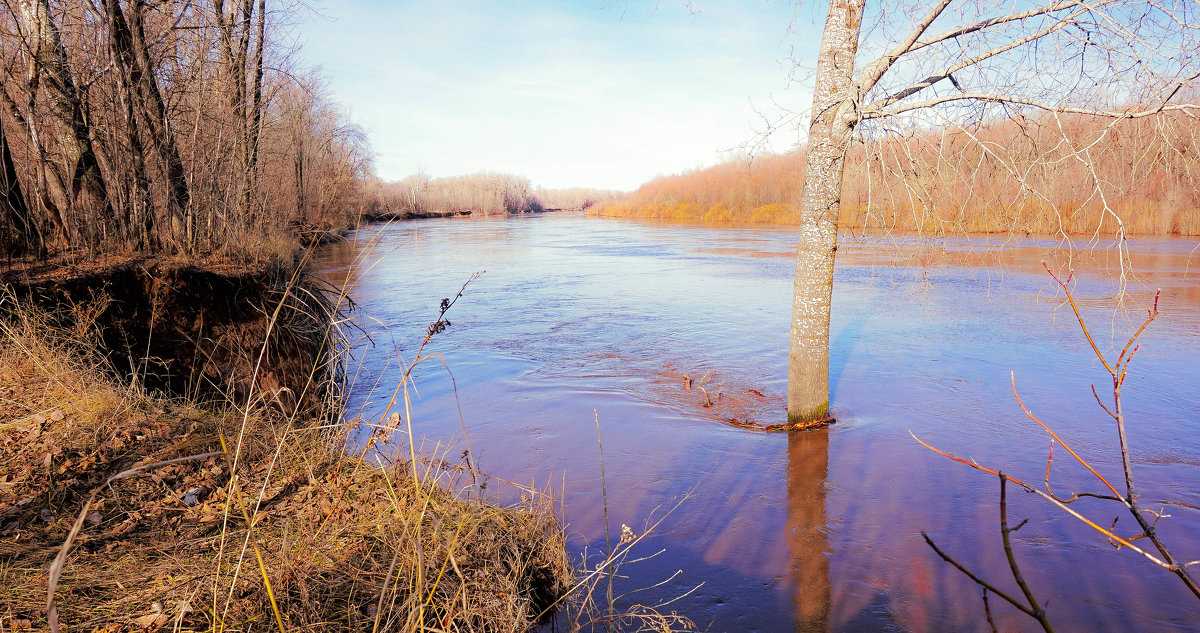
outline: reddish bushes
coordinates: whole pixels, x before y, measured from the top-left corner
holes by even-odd
[[[857,144],[848,156],[840,222],[843,229],[885,229],[939,234],[960,232],[1111,233],[1122,227],[1127,234],[1200,234],[1200,139],[1189,118],[1181,115],[1164,115],[1152,118],[1116,121],[1081,117],[1007,120],[999,124],[899,136],[889,135]],[[804,169],[804,149],[792,153],[734,160],[714,167],[653,180],[627,196],[599,204],[589,212],[595,215],[705,221],[789,224],[797,222]]]

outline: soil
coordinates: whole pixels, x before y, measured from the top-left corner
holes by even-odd
[[[30,303],[49,313],[54,323],[95,339],[122,381],[170,395],[227,400],[243,406],[254,399],[267,399],[288,412],[311,411],[329,396],[336,375],[328,332],[331,315],[324,288],[310,276],[264,265],[240,266],[224,262],[178,262],[167,259],[129,256],[89,260],[59,258],[46,262],[32,262],[0,269],[0,281],[8,285],[18,302]]]

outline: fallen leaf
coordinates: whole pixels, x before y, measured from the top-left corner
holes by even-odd
[[[144,629],[155,628],[164,624],[169,620],[169,616],[163,613],[160,612],[156,613],[151,613],[134,619],[132,623]]]

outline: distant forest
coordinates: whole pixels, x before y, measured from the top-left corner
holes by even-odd
[[[844,229],[881,229],[932,234],[974,233],[1111,234],[1122,228],[1125,234],[1200,235],[1200,127],[1187,115],[1166,115],[1113,122],[1083,117],[1052,119],[1011,119],[999,124],[902,135],[890,134],[854,145],[848,158],[839,226]],[[651,181],[630,194],[594,206],[589,213],[605,216],[674,219],[699,221],[796,224],[806,162],[803,149],[788,154],[756,156]]]
[[[445,215],[465,213],[489,215],[539,212],[547,210],[574,210],[585,209],[597,203],[618,196],[621,192],[584,188],[558,189],[534,188],[529,178],[508,174],[482,172],[468,175],[436,178],[423,174],[412,175],[400,181],[388,182],[376,181],[369,186],[370,213],[383,216],[392,215]]]

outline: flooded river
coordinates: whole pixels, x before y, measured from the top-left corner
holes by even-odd
[[[1044,481],[1050,440],[1013,400],[1011,374],[1026,405],[1114,483],[1122,480],[1115,427],[1091,396],[1091,383],[1105,399],[1110,381],[1040,261],[1077,269],[1077,297],[1100,348],[1115,355],[1144,318],[1156,289],[1161,287],[1160,316],[1147,330],[1123,391],[1135,472],[1146,505],[1166,512],[1159,529],[1181,559],[1200,560],[1200,511],[1156,503],[1165,500],[1200,505],[1200,257],[1195,241],[1155,239],[1129,245],[1133,269],[1123,280],[1112,249],[1078,244],[1072,261],[1049,240],[955,240],[933,247],[902,238],[844,239],[839,247],[832,322],[831,387],[836,426],[815,433],[765,434],[735,427],[730,421],[783,422],[787,342],[795,236],[791,229],[663,225],[556,214],[519,218],[414,221],[362,230],[325,253],[320,267],[329,279],[347,282],[373,339],[358,343],[350,411],[377,418],[399,382],[398,358],[410,360],[443,298],[453,296],[473,272],[486,270],[446,315],[452,325],[425,348],[442,357],[418,367],[411,425],[428,449],[448,442],[451,462],[469,442],[478,466],[498,479],[487,490],[505,500],[520,494],[499,479],[551,488],[563,500],[574,552],[603,550],[606,517],[615,538],[624,523],[640,536],[649,521],[663,520],[634,553],[653,558],[624,567],[618,591],[664,583],[627,598],[687,615],[709,631],[987,631],[979,588],[937,557],[921,538],[925,530],[945,552],[1016,595],[999,537],[998,480],[922,448],[910,435],[1033,484]],[[1177,579],[1033,496],[1009,487],[1010,521],[1030,520],[1013,538],[1024,575],[1062,631],[1200,631],[1200,605]],[[1051,483],[1056,492],[1103,490],[1056,445]],[[1133,520],[1112,502],[1086,499],[1071,506],[1123,534],[1133,534]],[[1037,624],[992,597],[1000,630],[1035,630]]]

